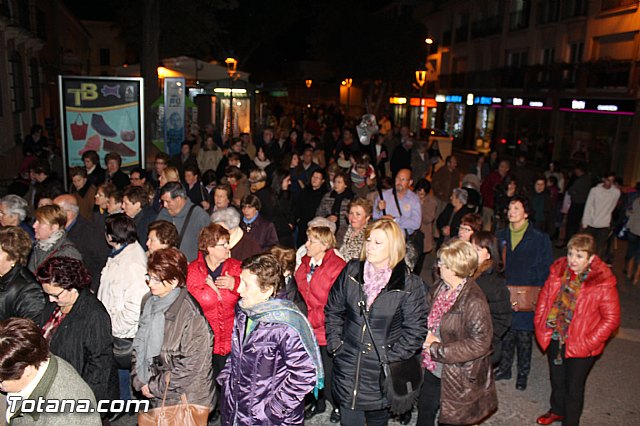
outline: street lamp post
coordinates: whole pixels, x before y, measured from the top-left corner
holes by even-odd
[[[233,87],[235,78],[237,78],[237,66],[238,62],[235,58],[229,57],[224,60],[227,66],[227,72],[229,76],[230,80],[230,94],[229,117],[229,141],[231,142],[233,139]]]
[[[352,85],[352,78],[345,78],[347,79],[343,80],[342,85],[346,86],[347,90],[346,111],[347,116],[349,115],[350,107],[350,88]]]

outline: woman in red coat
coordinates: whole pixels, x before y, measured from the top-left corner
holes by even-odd
[[[229,232],[221,225],[212,223],[200,231],[198,241],[199,257],[189,265],[187,277],[187,288],[189,292],[199,303],[214,333],[213,366],[214,383],[217,376],[224,366],[228,355],[231,350],[231,339],[234,322],[234,310],[239,297],[237,290],[240,283],[241,262],[235,259],[230,258]]]
[[[344,267],[346,263],[333,249],[336,243],[336,239],[329,227],[320,226],[307,229],[307,240],[305,244],[307,251],[294,275],[299,291],[307,305],[309,322],[313,328],[319,345],[325,371],[325,390],[320,392],[319,398],[310,405],[305,412],[305,418],[309,418],[326,410],[326,399],[334,406],[330,421],[336,424],[339,420],[338,408],[331,397],[331,377],[332,361],[328,354],[326,347],[325,320],[324,309],[332,286]]]
[[[615,277],[608,266],[595,254],[595,242],[592,236],[585,234],[575,234],[568,243],[568,255],[555,261],[551,267],[549,276],[539,296],[534,319],[536,337],[542,349],[547,351],[552,391],[550,401],[550,410],[537,419],[537,424],[548,425],[557,421],[562,421],[564,426],[578,425],[583,407],[585,385],[588,374],[596,359],[602,352],[608,339],[620,324],[620,307]]]

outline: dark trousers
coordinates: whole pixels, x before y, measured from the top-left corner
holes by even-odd
[[[517,375],[523,377],[528,377],[531,367],[532,343],[533,331],[526,331],[510,329],[503,338],[502,343],[502,356],[498,368],[499,372],[510,374],[516,349],[518,358],[517,363]]]
[[[556,414],[564,416],[563,426],[578,426],[583,408],[585,386],[587,377],[596,360],[596,357],[578,358],[565,358],[564,353],[566,348],[562,347],[561,356],[563,361],[562,365],[556,365],[554,362],[558,355],[559,349],[559,341],[552,340],[548,349],[547,353],[551,384],[550,411]]]
[[[318,405],[321,410],[326,406],[326,401],[330,402],[333,408],[338,408],[334,401],[332,394],[332,359],[329,355],[326,346],[319,346],[322,359],[325,377],[324,380],[324,388],[319,391],[317,402]],[[309,394],[307,401],[310,399],[314,401],[313,394]]]
[[[440,407],[441,383],[441,379],[437,377],[427,370],[425,370],[424,377],[424,382],[421,389],[418,404],[418,411],[417,426],[434,426],[439,407]]]
[[[567,221],[565,237],[565,243],[568,242],[571,237],[579,231],[585,206],[585,203],[576,203],[572,202],[567,215]]]
[[[387,409],[381,410],[372,410],[368,411],[354,410],[344,407],[340,407],[341,422],[340,420],[341,426],[384,426],[388,425],[389,416],[389,412]]]
[[[585,230],[588,234],[592,235],[595,240],[596,246],[596,251],[599,257],[606,262],[608,261],[606,252],[607,242],[610,230],[610,227],[602,228],[594,228],[590,226]]]
[[[213,378],[215,388],[216,402],[214,409],[218,409],[220,398],[220,387],[215,380],[224,367],[226,362],[227,356],[223,355],[213,354],[212,362],[212,366]]]

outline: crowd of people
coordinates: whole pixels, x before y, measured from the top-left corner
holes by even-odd
[[[112,152],[104,158],[105,170],[94,150],[83,153],[84,166],[70,169],[67,193],[46,159],[36,157],[29,163],[30,185],[0,199],[0,390],[8,396],[50,395],[96,400],[147,399],[153,408],[187,403],[206,408],[211,423],[220,418],[222,425],[299,424],[329,409],[331,422],[347,425],[386,425],[391,415],[408,425],[413,404],[418,410],[418,425],[471,425],[491,416],[498,406],[495,380],[510,380],[516,356],[515,388],[524,391],[529,377],[534,337],[548,355],[551,387],[550,409],[536,420],[539,424],[579,424],[587,375],[621,320],[615,277],[610,269],[612,239],[618,236],[629,241],[624,271],[632,284],[640,281],[640,196],[623,193],[611,172],[594,187],[584,164],[576,164],[571,176],[564,176],[555,162],[544,175],[534,176],[522,156],[514,161],[481,155],[465,174],[454,155],[442,159],[436,143],[419,140],[404,126],[396,130],[383,126],[368,146],[361,143],[354,128],[323,124],[314,116],[300,128],[292,122],[266,128],[252,139],[247,133],[224,144],[211,125],[193,140],[185,141],[178,156],[157,153],[151,170],[136,168],[124,173],[120,156]],[[392,410],[398,397],[385,382],[403,371],[385,368],[414,363],[421,369],[420,386],[408,392],[404,411]],[[10,424],[53,423],[49,413],[34,417],[16,407],[5,414]],[[108,412],[72,421],[107,424],[128,413]],[[568,255],[554,261],[552,247],[567,247]],[[59,381],[83,384],[65,390]]]

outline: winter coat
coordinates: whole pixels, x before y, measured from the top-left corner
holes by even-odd
[[[146,243],[148,238],[148,228],[151,223],[156,220],[157,215],[156,211],[152,207],[148,206],[142,209],[133,219],[135,223],[138,239],[138,241],[145,252],[147,249]]]
[[[464,286],[450,310],[442,317],[440,328],[440,342],[434,342],[429,349],[432,360],[443,364],[441,379],[440,414],[439,419],[440,423],[464,425],[475,424],[497,409],[497,396],[490,359],[492,337],[493,333],[491,317],[485,295],[471,278]],[[436,293],[442,290],[443,283]]]
[[[263,251],[264,250],[279,243],[275,227],[275,226],[260,213],[256,219],[251,223],[250,227],[251,231],[248,231],[249,228],[243,220],[240,223],[240,227],[245,234],[244,238],[249,237],[259,244]]]
[[[262,252],[262,248],[253,238],[249,236],[242,230],[243,234],[239,241],[231,248],[231,258],[241,261],[241,262],[247,258]]]
[[[218,376],[217,381],[222,387],[220,407],[222,426],[279,425],[299,425],[304,423],[304,396],[313,389],[316,378],[315,366],[303,345],[298,332],[288,325],[281,323],[255,322],[255,327],[249,335],[245,336],[247,316],[238,304],[235,309],[236,317],[233,332],[231,353],[224,368]]]
[[[78,297],[71,310],[52,333],[49,344],[51,352],[60,357],[71,364],[90,387],[97,400],[106,399],[110,400],[119,398],[118,379],[113,354],[113,347],[110,316],[102,304],[87,288],[79,291]],[[38,322],[41,328],[48,321],[57,307],[56,303],[48,302]]]
[[[107,261],[110,250],[105,238],[105,227],[98,228],[95,224],[87,220],[79,215],[66,231],[68,240],[72,242],[81,255],[84,264],[90,273],[92,278],[91,289],[97,293],[100,283],[101,272]]]
[[[197,241],[201,229],[211,223],[209,215],[199,206],[195,205],[187,198],[186,203],[180,212],[175,216],[171,216],[166,209],[163,208],[158,215],[156,220],[165,220],[175,225],[178,233],[184,235],[181,241],[179,248],[186,256],[188,261],[191,262],[197,258],[198,251],[197,248]],[[183,228],[191,206],[195,206],[192,213],[183,234],[182,227]]]
[[[299,291],[306,303],[308,314],[307,316],[320,346],[326,346],[327,342],[325,332],[325,318],[324,311],[330,291],[336,279],[347,263],[337,255],[334,250],[330,249],[326,251],[321,263],[315,270],[310,282],[307,281],[307,275],[310,270],[310,263],[311,259],[307,254],[303,257],[300,265],[294,275]]]
[[[353,193],[350,188],[345,189],[344,197],[341,202],[338,216],[338,220],[336,223],[336,240],[341,241],[348,228],[348,207],[353,197]],[[335,200],[336,192],[334,191],[330,191],[325,193],[316,211],[316,216],[327,217],[333,214],[332,209]]]
[[[147,258],[145,253],[138,243],[134,242],[127,245],[123,250],[113,257],[109,257],[101,275],[101,282],[97,297],[102,302],[109,313],[113,329],[113,336],[121,338],[132,338],[136,335],[140,313],[140,306],[143,296],[149,292],[145,279],[147,271]]]
[[[45,251],[41,249],[37,246],[37,241],[34,245],[28,262],[28,268],[33,274],[41,264],[49,258],[56,257],[68,257],[79,260],[83,260],[82,256],[73,243],[68,239],[66,234],[60,238],[49,250]]]
[[[187,289],[200,305],[207,320],[215,335],[213,354],[226,355],[231,351],[231,336],[234,318],[234,308],[239,298],[237,290],[240,282],[241,262],[231,258],[226,260],[222,265],[221,276],[228,275],[234,277],[235,284],[233,290],[219,289],[218,295],[206,282],[209,272],[203,254],[199,253],[198,258],[188,266]]]
[[[303,245],[306,241],[307,224],[315,217],[318,207],[327,189],[323,187],[315,190],[308,184],[302,191],[294,206],[296,217],[298,224],[298,233],[297,246]]]
[[[181,395],[185,394],[189,403],[206,406],[213,408],[215,404],[214,387],[212,369],[213,333],[196,300],[190,295],[186,289],[182,288],[179,295],[165,313],[164,336],[160,355],[156,356],[151,366],[151,373],[148,385],[150,391],[155,397],[150,400],[151,407],[157,407],[161,405],[165,386],[166,374],[171,373],[166,399],[166,405],[177,405],[181,400]],[[139,391],[145,384],[139,380],[137,370],[136,351],[134,348],[132,359],[131,381],[134,388]],[[142,301],[142,310],[145,303],[152,294],[148,293]]]
[[[32,426],[36,425],[53,426],[98,426],[102,425],[99,414],[93,410],[96,408],[96,398],[90,388],[71,365],[59,357],[51,355],[46,371],[34,389],[30,394],[28,399],[35,400],[42,398],[49,401],[89,399],[91,408],[88,413],[76,411],[71,413],[68,405],[61,405],[65,408],[64,413],[40,413],[35,411],[27,413],[23,413],[18,409],[10,419],[11,426]]]
[[[35,279],[32,273],[20,264],[16,264],[12,269],[0,278],[0,321],[13,317],[27,318],[37,321],[39,318],[45,305],[45,298],[41,286]]]
[[[491,362],[494,366],[500,359],[502,338],[511,327],[512,307],[510,300],[510,294],[506,284],[506,280],[493,269],[488,269],[476,278],[476,283],[484,293],[488,303],[492,319],[493,334]]]
[[[215,172],[221,160],[223,155],[221,149],[207,150],[201,148],[198,152],[196,158],[198,167],[201,173],[211,170]]]
[[[327,350],[334,355],[333,366],[333,397],[339,405],[357,410],[381,410],[390,405],[382,393],[380,384],[381,366],[362,317],[359,303],[362,299],[361,287],[364,283],[364,261],[352,260],[345,267],[331,289],[325,310],[326,322]],[[374,301],[368,311],[371,330],[382,356],[393,362],[408,359],[420,352],[427,333],[427,317],[428,313],[424,283],[419,277],[410,273],[405,263],[401,261],[393,270],[389,281]]]
[[[620,306],[615,277],[609,268],[599,257],[595,256],[591,264],[589,274],[581,286],[573,315],[565,342],[566,346],[565,354],[566,358],[583,358],[597,356],[603,352],[606,342],[620,325]],[[567,258],[563,257],[553,263],[549,276],[539,296],[535,314],[535,326],[536,338],[543,350],[547,349],[550,343],[553,329],[547,327],[546,322],[549,313],[563,284],[564,274],[568,267]]]
[[[511,228],[507,227],[497,232],[496,236],[502,253],[506,253],[505,268],[505,275],[508,285],[521,286],[537,286],[542,287],[549,273],[549,268],[553,261],[553,255],[549,236],[535,228],[530,223],[520,243],[512,251],[510,232]],[[533,312],[513,312],[511,328],[515,330],[526,331],[533,331]]]
[[[76,190],[74,186],[72,193],[76,199],[79,209],[80,214],[89,221],[92,219],[93,207],[95,204],[95,196],[98,189],[88,181],[80,190]]]
[[[528,197],[533,211],[530,218],[536,228],[550,235],[553,235],[554,225],[554,216],[555,212],[552,207],[551,193],[547,190],[545,190],[541,193],[536,193],[535,191]]]
[[[295,224],[295,219],[294,204],[292,196],[289,191],[283,191],[277,199],[275,199],[274,206],[272,210],[272,221],[276,230],[278,239],[281,245],[291,248],[295,246],[293,235],[293,227]]]

